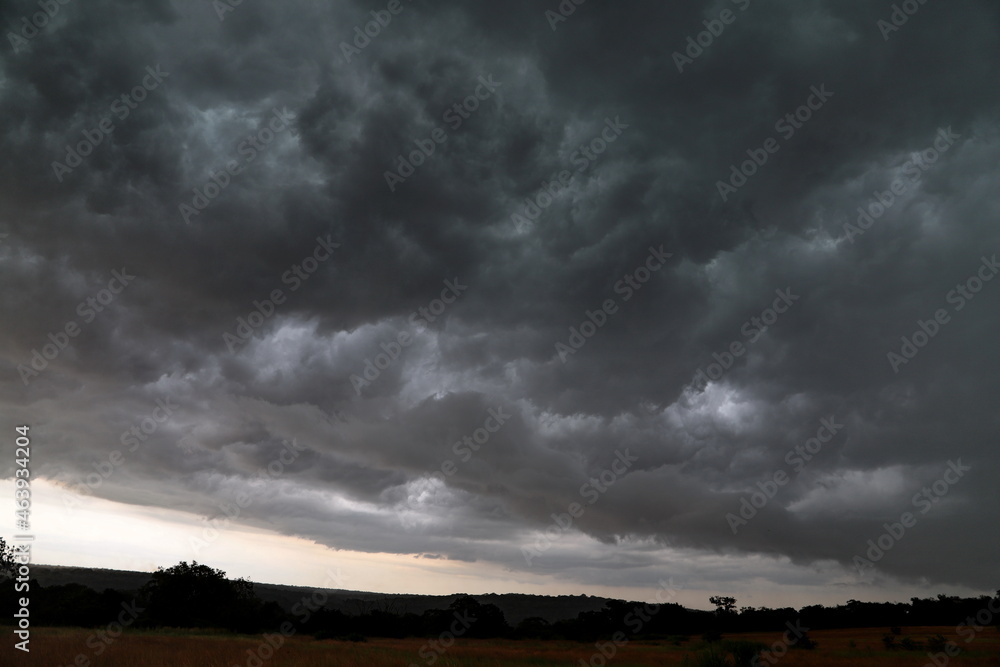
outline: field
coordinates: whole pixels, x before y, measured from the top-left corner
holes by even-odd
[[[398,667],[433,665],[437,667],[579,666],[582,662],[599,667],[605,664],[594,645],[557,641],[459,640],[441,654],[422,639],[372,639],[366,642],[324,640],[295,636],[287,638],[272,655],[260,637],[179,631],[175,633],[129,631],[106,645],[91,630],[58,628],[32,629],[30,660],[9,645],[0,650],[0,664],[44,665],[48,667],[78,666],[135,667],[259,667],[265,665],[276,667]],[[792,667],[864,667],[868,666],[921,667],[930,663],[927,651],[884,650],[881,638],[887,631],[883,628],[819,631],[808,633],[819,646],[814,650],[793,649],[774,664]],[[676,644],[672,641],[631,641],[619,647],[606,665],[617,667],[696,665],[694,658],[704,644],[696,638]],[[954,634],[954,628],[905,628],[900,638],[909,637],[919,641],[938,633],[957,643],[962,653],[935,667],[1000,667],[1000,635],[994,627],[982,631],[970,644]],[[780,639],[780,633],[749,633],[729,636],[725,639],[749,640],[772,644]],[[8,638],[13,636],[9,627],[0,630]]]

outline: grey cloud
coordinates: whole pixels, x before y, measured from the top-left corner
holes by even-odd
[[[995,540],[981,526],[997,519],[995,378],[996,282],[958,308],[948,295],[997,250],[997,34],[1000,10],[984,0],[926,4],[886,41],[876,25],[892,8],[859,1],[690,5],[585,3],[552,32],[541,3],[427,3],[416,0],[348,63],[339,45],[370,18],[370,7],[243,3],[220,20],[208,6],[177,2],[71,4],[22,50],[0,49],[0,106],[6,122],[0,171],[0,252],[4,425],[31,419],[49,447],[37,473],[73,485],[119,445],[119,435],[167,396],[181,406],[95,493],[129,503],[162,505],[208,516],[242,487],[256,495],[243,520],[343,548],[495,561],[515,570],[526,566],[520,552],[624,446],[640,459],[576,524],[600,545],[569,555],[555,548],[538,567],[579,577],[625,567],[615,580],[632,584],[669,549],[844,566],[947,462],[961,455],[974,469],[878,567],[889,577],[985,589],[995,586]],[[846,428],[736,536],[723,518],[831,414]],[[51,166],[157,63],[171,74],[60,183]],[[716,184],[777,132],[774,122],[804,103],[815,85],[835,94],[725,203]],[[959,135],[862,236],[848,240],[844,227],[891,185],[943,127]],[[178,210],[266,126],[275,107],[295,117],[187,224]],[[488,409],[502,406],[514,416],[455,474],[433,481],[456,441],[480,428]],[[738,18],[680,74],[671,55],[729,5]],[[941,307],[952,319],[896,373],[885,357]],[[620,308],[564,365],[554,347],[608,298]],[[80,335],[25,387],[18,370],[71,320],[81,323]],[[75,309],[124,265],[138,278],[88,324]],[[350,380],[402,330],[415,340],[359,396]],[[392,193],[384,176],[438,126],[448,138]],[[553,174],[566,169],[574,176],[526,230],[510,220]],[[288,298],[233,352],[222,337],[276,289]],[[674,256],[626,301],[614,286],[660,244]],[[342,247],[297,289],[282,278],[327,234]],[[504,84],[453,130],[443,115],[489,74]],[[581,172],[574,154],[616,116],[630,126]],[[743,325],[768,308],[780,288],[802,297],[752,342]],[[414,325],[410,318],[456,276],[470,288],[433,320]],[[293,438],[307,449],[270,482],[250,481]],[[735,342],[746,348],[715,383],[695,379]],[[36,4],[22,0],[4,5],[0,25],[15,26]],[[889,502],[877,489],[895,469],[900,488]],[[797,578],[759,566],[779,584]]]

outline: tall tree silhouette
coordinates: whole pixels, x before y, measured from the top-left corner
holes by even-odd
[[[139,594],[140,604],[145,607],[144,623],[155,626],[192,627],[218,627],[241,631],[252,630],[261,603],[254,593],[252,582],[243,579],[227,580],[224,571],[193,562],[189,564],[183,561],[176,565],[153,573],[151,581],[141,588]]]

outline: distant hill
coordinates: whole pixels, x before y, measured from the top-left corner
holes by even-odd
[[[296,604],[316,591],[325,591],[329,597],[326,607],[350,614],[357,614],[376,609],[382,609],[396,613],[414,613],[419,615],[428,609],[445,609],[462,594],[437,596],[405,594],[389,594],[256,583],[253,589],[262,600],[275,602],[288,611]],[[481,604],[495,604],[503,612],[508,623],[515,626],[523,619],[535,616],[544,618],[550,622],[576,618],[580,612],[601,610],[609,599],[584,595],[572,596],[550,596],[519,594],[487,594],[474,596]],[[134,592],[151,579],[150,573],[77,567],[32,565],[31,574],[43,587],[73,583],[85,585],[99,592],[109,588],[125,592]]]

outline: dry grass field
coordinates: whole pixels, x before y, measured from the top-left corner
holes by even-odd
[[[580,666],[580,661],[600,667],[594,645],[554,641],[461,640],[442,654],[427,651],[425,639],[375,639],[359,643],[292,636],[271,656],[265,648],[262,662],[253,656],[262,644],[262,638],[185,631],[171,632],[127,632],[108,646],[96,640],[88,629],[41,628],[33,631],[30,657],[5,646],[0,656],[0,664],[90,667],[260,667],[400,667],[432,665],[436,667]],[[885,628],[809,632],[819,648],[812,650],[792,650],[775,664],[789,667],[922,667],[930,662],[926,651],[885,650],[881,641]],[[606,664],[610,667],[695,666],[701,640],[693,639],[675,646],[672,642],[640,641],[627,642]],[[993,627],[980,633],[969,645],[954,635],[954,628],[905,628],[902,636],[922,640],[938,632],[962,647],[961,654],[947,661],[949,667],[1000,667],[1000,634]],[[780,633],[751,633],[729,636],[771,644],[780,638]],[[10,638],[10,628],[2,632]]]

